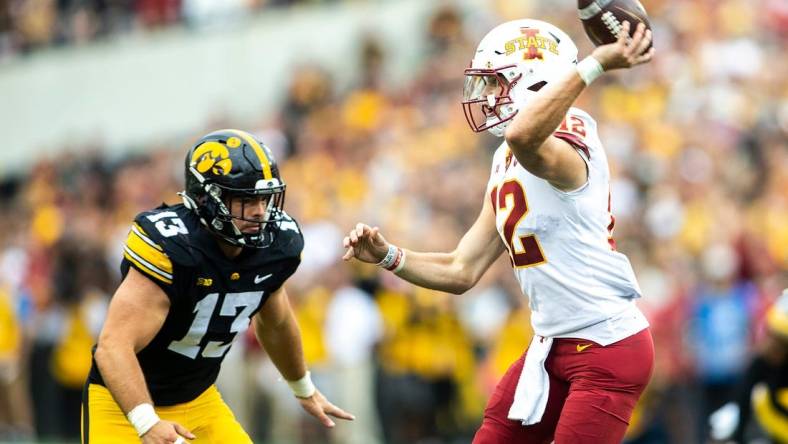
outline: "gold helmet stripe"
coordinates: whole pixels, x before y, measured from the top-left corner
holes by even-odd
[[[262,166],[263,178],[267,180],[274,178],[271,171],[271,164],[264,150],[261,146],[255,139],[255,138],[245,131],[230,129],[229,131],[239,136],[251,146],[258,157]]]

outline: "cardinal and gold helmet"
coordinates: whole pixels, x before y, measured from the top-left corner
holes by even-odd
[[[503,136],[505,128],[527,100],[547,84],[574,67],[577,62],[578,50],[571,38],[556,26],[542,21],[530,19],[520,19],[501,24],[492,29],[479,43],[469,68],[465,70],[465,79],[463,99],[463,107],[467,121],[473,131],[478,132],[486,130],[496,136]]]

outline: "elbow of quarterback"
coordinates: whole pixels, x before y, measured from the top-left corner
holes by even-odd
[[[435,289],[457,295],[463,294],[475,286],[481,277],[482,273],[477,270],[467,261],[460,258],[455,250],[452,254],[452,262],[449,268],[444,274],[445,280],[441,288]]]
[[[453,294],[457,295],[461,295],[465,293],[472,288],[473,288],[476,282],[470,279],[459,279],[455,281],[450,283],[445,287],[440,290]]]
[[[470,286],[458,285],[454,285],[443,289],[447,292],[456,295],[461,295],[468,291],[468,290],[473,287]]]
[[[515,152],[525,153],[534,152],[544,143],[544,140],[534,136],[538,132],[536,128],[518,128],[518,126],[510,124],[505,131],[504,136],[507,146]]]

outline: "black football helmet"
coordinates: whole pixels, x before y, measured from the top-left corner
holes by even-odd
[[[185,160],[185,191],[180,193],[186,207],[194,211],[207,229],[225,241],[233,245],[263,248],[270,246],[279,230],[284,215],[282,210],[285,196],[285,184],[280,176],[277,164],[270,150],[254,136],[241,130],[225,129],[206,134],[189,151]],[[233,199],[239,199],[243,205],[250,198],[266,198],[266,211],[261,219],[246,219],[243,206],[241,216],[231,214]],[[236,224],[235,219],[259,224],[259,229],[253,233],[242,232]]]

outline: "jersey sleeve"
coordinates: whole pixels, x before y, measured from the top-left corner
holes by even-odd
[[[134,268],[161,288],[171,300],[175,300],[181,292],[179,287],[185,285],[192,270],[194,260],[189,252],[188,243],[190,231],[176,212],[170,208],[162,206],[153,210],[141,213],[136,217],[129,230],[124,246],[121,273],[124,278],[130,268]]]
[[[124,277],[129,267],[134,268],[147,277],[166,291],[168,291],[173,282],[173,264],[170,258],[161,245],[154,240],[136,220],[130,228],[124,247],[124,257],[121,267]]]
[[[565,141],[578,151],[586,163],[590,162],[598,142],[597,125],[593,118],[585,112],[576,108],[570,108],[565,118],[553,135],[558,138]]]
[[[291,217],[285,213],[283,222],[280,227],[281,245],[282,258],[281,265],[281,270],[277,275],[279,283],[277,286],[281,286],[287,279],[295,273],[300,264],[304,246],[304,239],[299,224]]]

